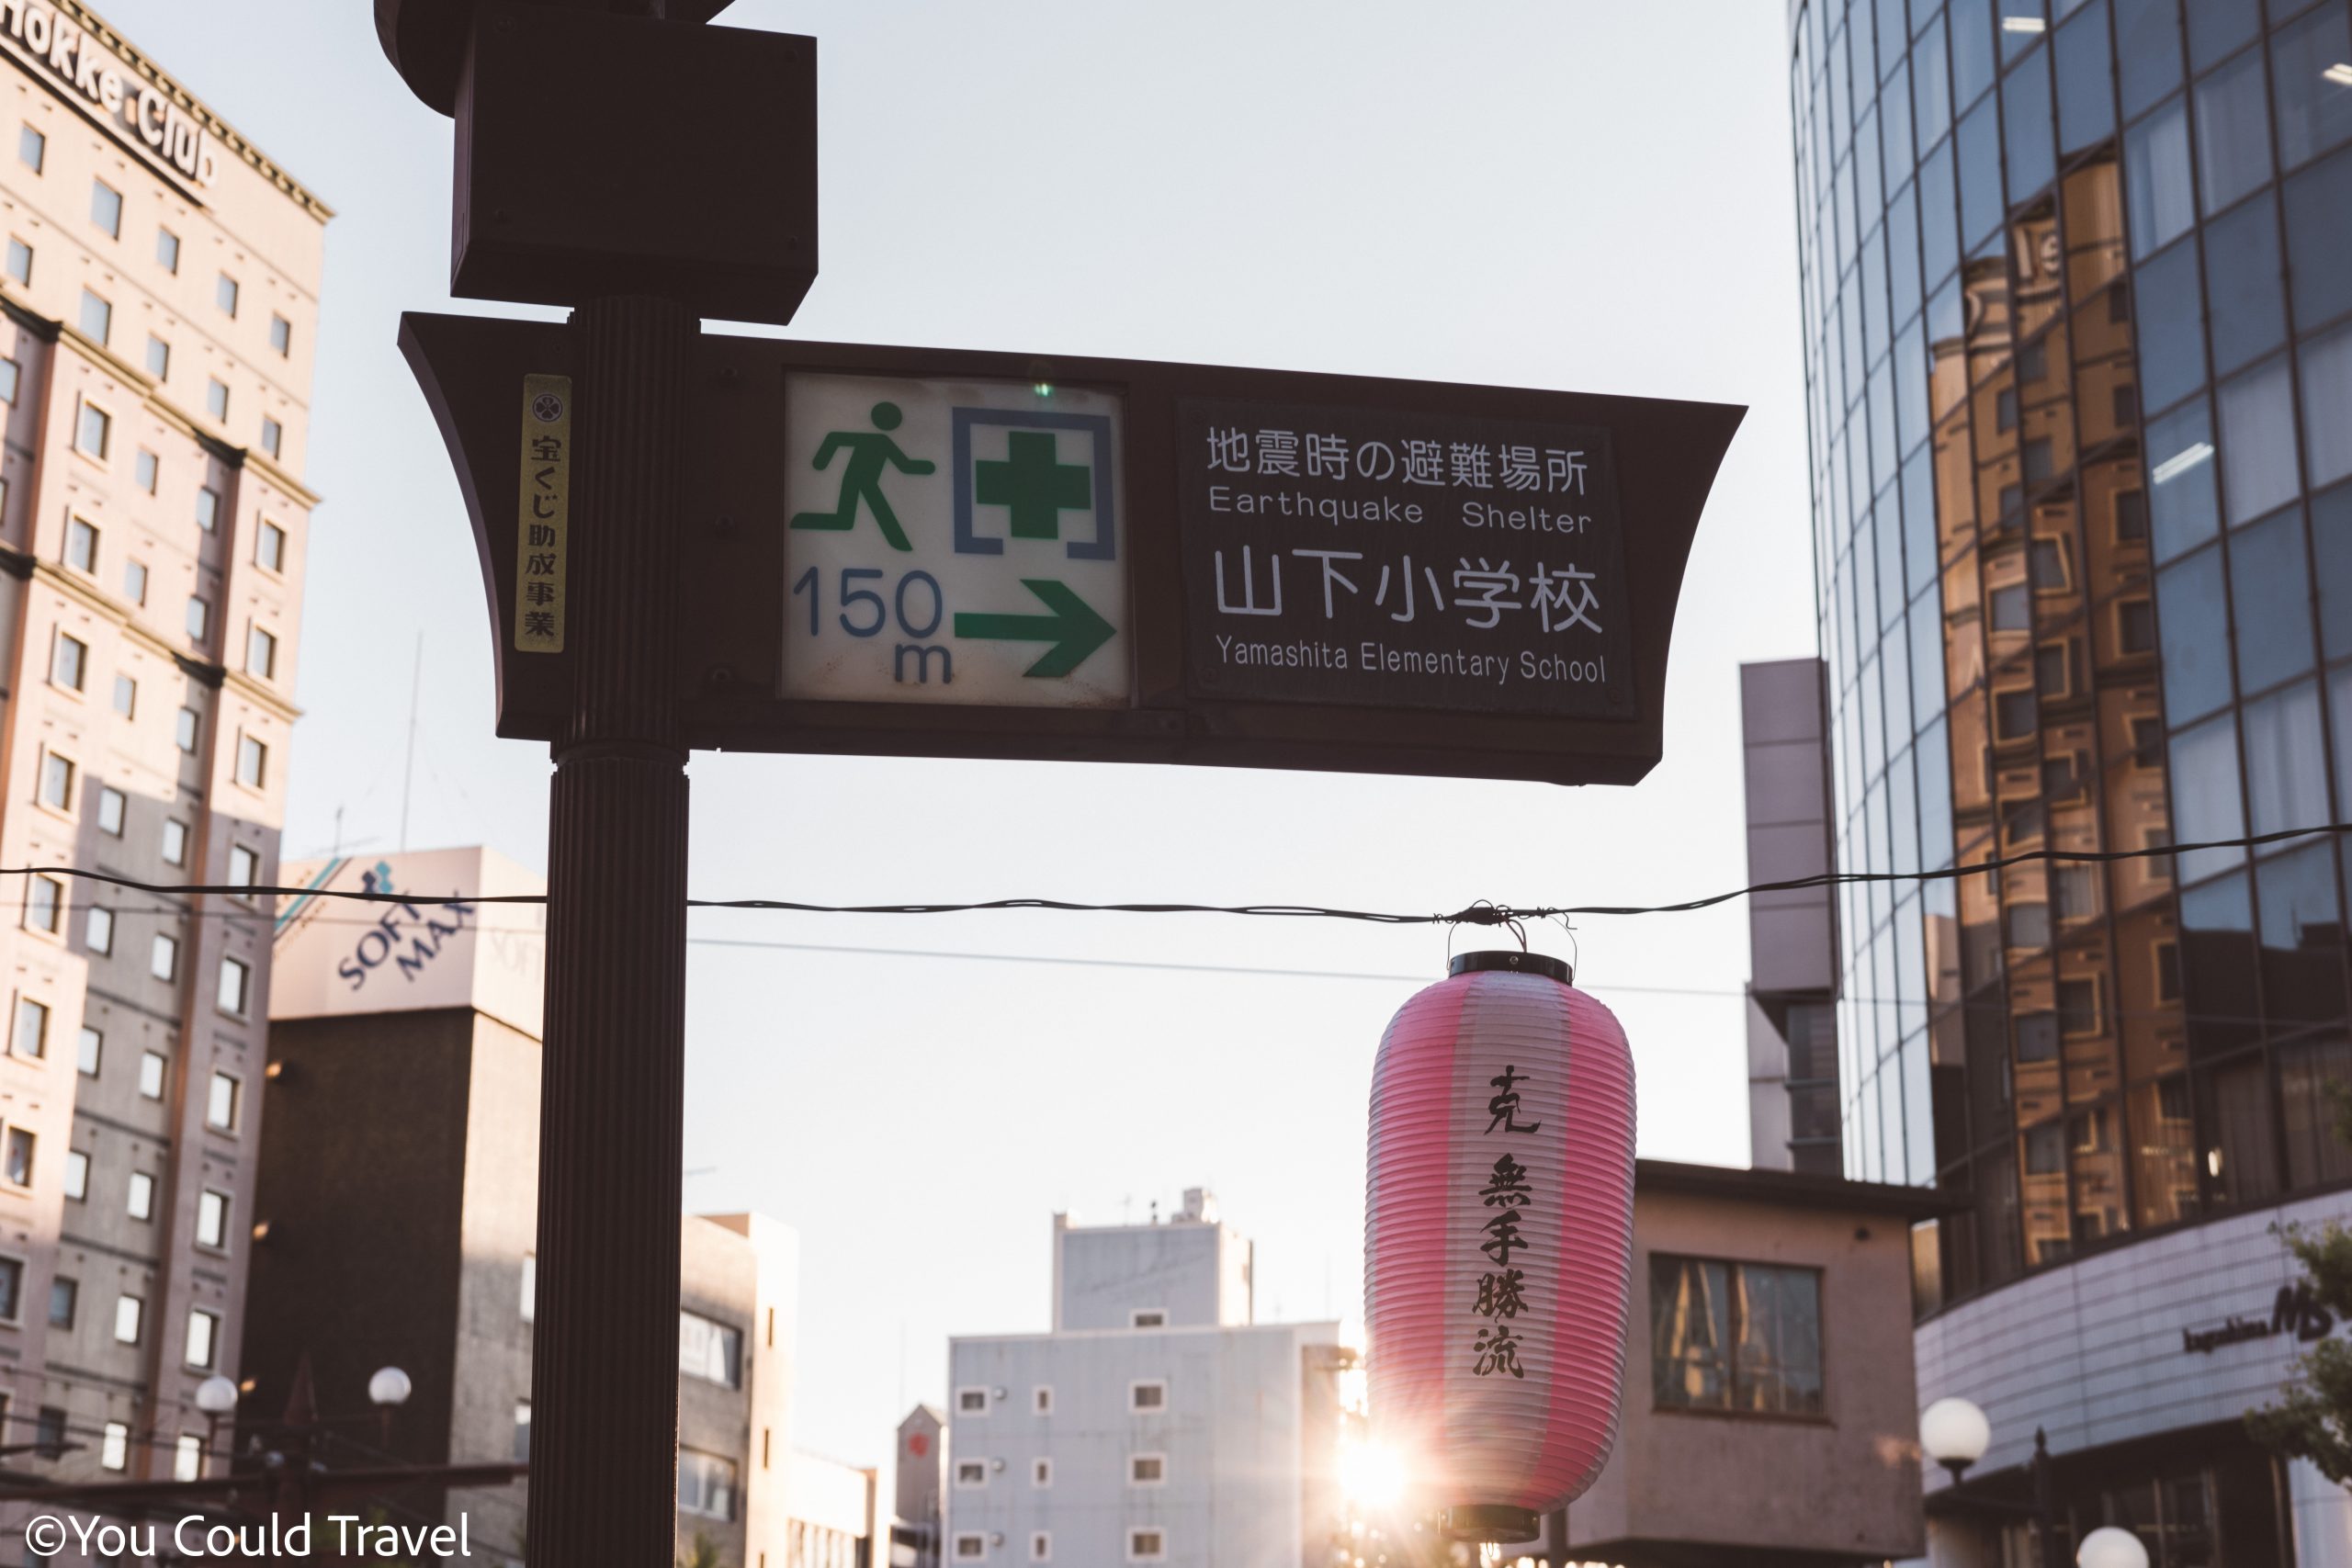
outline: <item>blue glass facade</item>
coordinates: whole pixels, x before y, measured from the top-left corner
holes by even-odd
[[[2352,16],[2339,0],[1804,0],[1792,6],[1791,69],[1821,647],[1828,666],[1838,866],[1847,871],[1931,871],[2037,850],[2136,850],[2352,818]],[[1965,1190],[1972,1212],[1941,1227],[1929,1302],[1968,1294],[2125,1235],[2352,1179],[2352,1153],[2334,1139],[2324,1085],[2352,1078],[2340,846],[2323,839],[2102,865],[2028,866],[1941,881],[1841,890],[1838,1074],[1847,1174]]]

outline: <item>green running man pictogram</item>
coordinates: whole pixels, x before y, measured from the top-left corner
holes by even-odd
[[[902,423],[902,411],[887,400],[875,404],[869,412],[875,432],[830,432],[815,453],[812,468],[824,471],[838,448],[850,453],[843,467],[837,507],[833,512],[807,512],[796,514],[788,525],[793,529],[844,531],[854,528],[861,499],[865,502],[891,548],[910,552],[911,546],[883,493],[880,482],[886,464],[911,476],[933,473],[935,465],[928,460],[912,458],[901,451],[888,434]]]

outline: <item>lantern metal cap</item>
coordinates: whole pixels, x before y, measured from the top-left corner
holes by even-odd
[[[1476,1505],[1453,1506],[1446,1511],[1445,1523],[1448,1532],[1461,1539],[1505,1543],[1532,1541],[1543,1535],[1542,1518],[1534,1511],[1508,1506]]]
[[[1449,976],[1488,971],[1503,971],[1541,975],[1565,984],[1573,984],[1574,970],[1567,962],[1547,954],[1512,950],[1496,950],[1466,953],[1453,956],[1449,963]]]

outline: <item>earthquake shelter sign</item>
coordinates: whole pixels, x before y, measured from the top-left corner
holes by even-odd
[[[691,351],[681,491],[673,514],[600,525],[660,527],[673,543],[675,580],[628,590],[677,592],[682,614],[664,670],[692,749],[1226,765],[1611,784],[1637,782],[1661,756],[1668,649],[1684,568],[1713,478],[1743,411],[1691,401],[1129,360],[703,335]],[[577,344],[562,324],[410,315],[402,337],[465,479],[499,637],[499,733],[551,739],[571,733],[582,654],[602,635],[580,582],[582,531],[600,526],[582,467],[550,468],[547,394],[581,374]],[[599,439],[574,412],[564,437]]]
[[[1128,561],[1122,542],[1122,400],[1107,392],[1004,381],[960,381],[811,374],[786,378],[783,527],[785,626],[778,694],[791,698],[1054,706],[1126,706],[1134,697],[1126,639]]]
[[[1625,580],[1609,432],[1602,429],[1466,418],[1453,414],[1194,400],[1181,405],[1179,450],[1189,651],[1199,683],[1224,695],[1269,700],[1599,716],[1631,716],[1635,706]]]

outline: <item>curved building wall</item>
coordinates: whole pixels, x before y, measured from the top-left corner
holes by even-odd
[[[2352,18],[2336,0],[1805,0],[1792,6],[1790,59],[1822,648],[1827,662],[1838,867],[1906,874],[2045,849],[2102,852],[2240,836],[2352,817]],[[2153,1229],[2254,1211],[2352,1179],[2352,1153],[2332,1137],[2321,1085],[2352,1075],[2339,845],[2324,840],[2149,860],[1844,888],[1840,907],[1839,1075],[1848,1175],[1964,1188],[1973,1211],[1942,1227],[1927,1301],[1960,1301]]]

